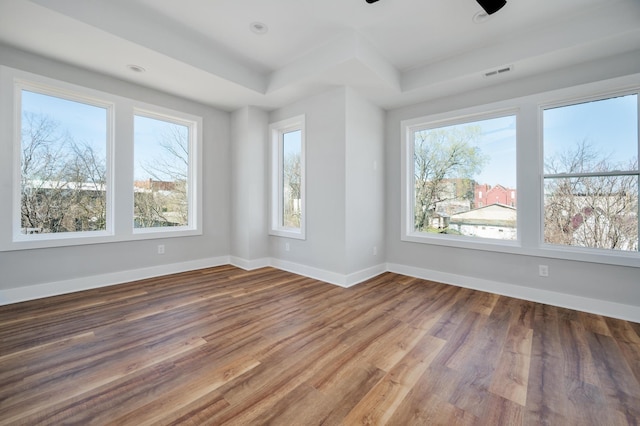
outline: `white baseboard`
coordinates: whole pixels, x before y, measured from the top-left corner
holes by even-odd
[[[270,266],[272,266],[271,258],[263,258],[252,260],[248,260],[234,256],[230,256],[230,264],[232,265],[248,271]]]
[[[230,260],[228,256],[200,259],[191,261],[123,271],[74,279],[46,283],[8,289],[0,290],[0,305],[3,305],[86,290],[124,283],[153,277],[229,264]]]
[[[640,322],[640,307],[613,302],[594,299],[580,296],[521,286],[506,283],[447,273],[409,266],[399,264],[387,263],[387,271],[395,273],[452,285],[516,298],[595,314],[636,322]]]
[[[265,258],[250,260],[229,256],[222,256],[191,261],[111,273],[68,280],[52,282],[23,287],[0,290],[0,305],[4,305],[107,286],[164,275],[229,264],[248,270],[256,269],[269,266],[347,288],[367,280],[387,271],[418,278],[507,296],[626,320],[640,323],[640,307],[544,290],[466,276],[436,271],[394,263],[381,264],[346,275],[293,262],[272,258]]]
[[[297,263],[274,258],[271,258],[271,266],[279,269],[322,281],[343,287],[346,287],[346,277],[345,275],[325,270]]]
[[[372,278],[386,271],[386,264],[377,265],[351,274],[346,275],[292,262],[271,258],[271,266],[283,270],[319,280],[342,287],[347,288]]]

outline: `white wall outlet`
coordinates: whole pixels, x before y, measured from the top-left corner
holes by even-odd
[[[372,251],[373,256],[377,256],[377,246],[373,246]]]
[[[165,246],[162,244],[161,244],[157,246],[157,253],[161,255],[165,253]]]
[[[288,243],[285,243],[285,251],[290,251],[290,243],[286,242]]]
[[[539,276],[544,277],[548,277],[549,275],[549,270],[548,265],[539,265]]]

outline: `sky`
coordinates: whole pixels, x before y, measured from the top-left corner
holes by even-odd
[[[637,160],[638,152],[638,98],[635,94],[565,106],[545,109],[543,113],[543,153],[545,160],[569,151],[582,141],[588,141],[600,159],[605,159],[615,165],[615,169],[626,170],[630,161]],[[499,184],[511,188],[516,188],[516,122],[515,115],[444,127],[449,128],[464,127],[470,125],[477,125],[481,127],[481,137],[474,143],[489,160],[480,173],[473,178],[477,183],[494,185]]]
[[[481,153],[487,160],[481,172],[472,178],[480,184],[487,184],[494,186],[498,184],[510,188],[516,188],[516,118],[514,115],[443,127],[443,129],[448,129],[463,128],[469,126],[479,126],[481,130],[481,137],[475,141],[474,145],[480,148]]]
[[[555,108],[545,110],[543,115],[544,131],[544,154],[545,160],[569,150],[582,141],[587,141],[599,155],[598,159],[606,159],[621,170],[625,169],[630,160],[637,159],[638,151],[638,100],[636,95],[629,95],[619,97]]]
[[[107,109],[60,98],[22,90],[22,111],[34,114],[46,116],[58,124],[57,129],[59,133],[67,132],[77,143],[85,143],[91,146],[95,151],[104,157],[106,153],[106,125]]]
[[[543,114],[544,132],[544,157],[548,158],[566,150],[583,140],[587,140],[602,156],[621,167],[638,156],[638,100],[636,94],[562,107],[546,109]],[[106,152],[106,109],[24,90],[22,97],[22,110],[47,115],[60,124],[58,129],[67,131],[75,140],[87,143],[97,152],[104,156]],[[494,185],[499,184],[512,188],[516,188],[516,126],[515,115],[475,122],[482,130],[482,137],[476,143],[490,160],[475,178],[476,182]],[[142,160],[159,155],[157,140],[167,122],[138,116],[135,121],[135,180],[141,180],[149,177],[141,166]],[[284,147],[299,147],[298,134],[293,131]]]
[[[107,109],[80,102],[72,101],[53,96],[22,90],[22,108],[23,112],[46,115],[57,124],[57,132],[62,133],[66,132],[73,140],[87,144],[104,159],[106,155],[107,139],[106,133],[107,125]],[[163,150],[159,149],[158,141],[169,126],[175,126],[175,124],[142,116],[136,116],[134,122],[134,180],[145,180],[151,177],[144,169],[144,164],[154,159],[163,157]],[[189,129],[185,126],[178,126],[187,133]],[[164,178],[170,180],[166,175]]]

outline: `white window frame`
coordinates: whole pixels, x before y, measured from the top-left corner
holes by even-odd
[[[514,116],[516,121],[516,158],[518,157],[519,115],[519,109],[510,107],[487,110],[483,112],[481,108],[475,108],[447,113],[428,116],[401,121],[401,183],[402,187],[401,198],[401,240],[411,242],[450,246],[464,248],[500,251],[504,251],[521,245],[521,222],[519,213],[517,212],[516,230],[517,238],[513,240],[507,240],[446,234],[433,234],[416,231],[414,223],[415,218],[414,209],[415,204],[414,159],[414,132],[422,130],[426,130],[509,116]]]
[[[270,184],[271,188],[270,207],[270,225],[269,234],[275,236],[304,240],[306,239],[306,176],[306,170],[305,163],[306,151],[305,116],[301,115],[270,124],[269,129],[271,149],[270,176],[271,174]],[[301,173],[300,194],[301,198],[300,205],[301,211],[300,228],[286,227],[282,225],[283,221],[283,138],[284,134],[295,131],[301,131]]]
[[[187,127],[189,130],[189,140],[188,145],[189,149],[188,168],[187,203],[188,201],[188,226],[164,227],[133,228],[133,233],[137,235],[155,235],[159,237],[167,233],[186,232],[193,231],[199,229],[200,225],[198,221],[202,216],[201,212],[202,210],[200,201],[202,191],[200,183],[201,181],[201,169],[198,161],[201,157],[201,148],[202,144],[198,142],[200,136],[199,129],[202,128],[201,118],[147,104],[136,103],[133,109],[133,116],[139,116],[168,122]],[[132,209],[131,216],[132,224],[134,218]],[[135,146],[135,139],[133,142]]]
[[[0,223],[0,251],[4,251],[69,246],[162,238],[202,235],[202,131],[203,121],[200,117],[163,107],[149,104],[5,66],[0,66],[0,92],[4,94],[0,99],[0,151],[13,154],[0,160],[0,199],[12,201],[0,204],[0,216],[9,219]],[[23,89],[61,98],[106,108],[108,112],[107,135],[107,213],[106,230],[96,231],[22,235],[20,224],[21,140],[21,97]],[[133,132],[134,113],[142,111],[190,126],[190,199],[189,226],[182,227],[150,228],[141,233],[133,229]]]
[[[607,263],[614,262],[616,258],[625,259],[640,259],[640,252],[603,249],[598,248],[562,245],[546,243],[544,233],[545,229],[544,214],[545,201],[544,196],[544,184],[545,178],[549,178],[597,176],[637,176],[639,180],[639,199],[640,197],[640,164],[638,170],[634,171],[591,173],[577,173],[545,174],[544,167],[544,122],[543,118],[545,110],[555,108],[571,106],[595,101],[599,101],[629,95],[637,95],[637,109],[638,113],[637,122],[638,128],[637,155],[640,156],[640,86],[629,90],[615,90],[586,94],[582,96],[542,103],[539,106],[539,124],[540,156],[539,160],[540,174],[540,188],[541,197],[539,201],[541,223],[539,239],[541,248],[554,252],[561,256],[580,259],[584,258],[588,259],[598,256]],[[637,236],[640,241],[640,222]],[[637,218],[640,221],[640,204]]]
[[[640,268],[640,252],[632,252],[552,245],[544,243],[544,219],[543,138],[542,109],[554,105],[566,105],[627,94],[640,92],[640,73],[547,91],[506,100],[443,113],[428,113],[422,117],[401,121],[400,131],[401,137],[401,219],[400,240],[409,242],[537,257],[549,259],[559,259]],[[437,236],[415,236],[410,233],[407,201],[412,190],[407,184],[407,164],[411,164],[412,160],[408,155],[407,144],[407,127],[433,122],[445,122],[450,119],[477,116],[489,112],[510,109],[517,111],[517,156],[518,244],[511,245],[499,240],[473,241]]]

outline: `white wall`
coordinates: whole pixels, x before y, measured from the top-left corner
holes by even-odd
[[[267,137],[268,115],[265,111],[255,107],[245,107],[234,112],[231,117],[231,206],[231,255],[239,266],[251,267],[253,263],[268,256],[267,220],[268,214],[267,192],[268,188],[267,177],[268,142]]]
[[[88,287],[116,279],[125,281],[128,276],[121,271],[141,270],[172,271],[167,265],[176,264],[205,266],[229,255],[230,223],[229,114],[197,103],[43,58],[0,45],[0,64],[79,85],[203,117],[203,187],[203,236],[85,245],[68,247],[0,252],[0,290],[22,288],[38,284],[78,280],[86,277]],[[12,169],[12,156],[10,152],[1,152],[0,157],[0,169]],[[157,255],[157,244],[165,244],[165,255]],[[6,186],[12,183],[2,181],[0,185]],[[95,276],[106,276],[104,280],[96,279]]]
[[[640,268],[541,257],[407,242],[401,241],[401,134],[400,121],[408,119],[462,109],[584,83],[640,72],[640,55],[623,55],[604,62],[587,64],[532,78],[525,81],[513,82],[441,100],[388,111],[386,123],[386,210],[387,260],[391,270],[423,277],[549,303],[638,320],[640,316]],[[539,191],[537,166],[525,162],[526,178],[518,181],[519,188],[528,187],[529,193]],[[523,198],[519,198],[519,209],[527,220],[538,220],[539,214]],[[536,140],[531,144],[519,147],[519,157],[526,159],[537,156]],[[538,276],[538,264],[549,265],[550,276],[546,278]],[[535,132],[537,123],[528,123],[524,126],[532,126]],[[536,239],[536,235],[528,235],[527,240]]]

